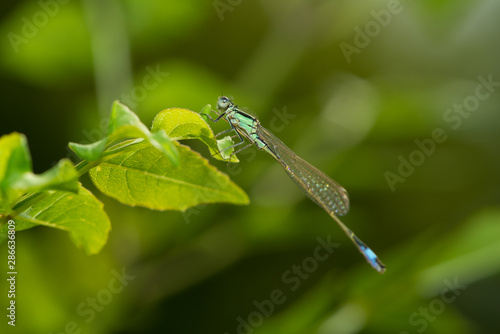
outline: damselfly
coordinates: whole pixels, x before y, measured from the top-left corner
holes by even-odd
[[[223,96],[218,99],[217,106],[218,112],[212,111],[219,116],[214,119],[207,115],[214,122],[224,119],[230,124],[231,128],[218,134],[217,136],[234,130],[241,141],[225,149],[235,148],[243,144],[245,138],[249,141],[247,145],[233,153],[233,155],[253,145],[271,155],[284,169],[288,175],[306,194],[310,199],[325,210],[339,225],[374,269],[381,273],[385,272],[385,265],[378,259],[377,255],[356,236],[338,217],[346,214],[349,210],[349,198],[345,189],[322,172],[298,156],[279,139],[263,127],[255,117],[239,109],[228,97]]]

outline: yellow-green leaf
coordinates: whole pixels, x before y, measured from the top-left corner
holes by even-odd
[[[44,193],[44,197],[12,219],[16,225],[16,231],[27,229],[39,225],[51,227],[63,230],[68,232],[72,241],[79,247],[83,247],[88,254],[95,254],[99,252],[106,243],[111,226],[109,219],[103,209],[103,204],[89,191],[80,185],[79,190],[77,194],[63,191],[51,191]],[[4,225],[0,231],[0,243],[5,240],[7,233],[6,225]]]
[[[24,194],[30,192],[37,192],[47,190],[63,190],[75,192],[78,190],[78,175],[72,163],[67,159],[63,159],[53,167],[44,173],[37,175],[32,172],[32,163],[26,137],[22,134],[18,133],[11,134],[0,137],[0,197],[1,201],[0,212],[4,212],[9,211],[11,205]]]
[[[178,164],[178,158],[176,150],[169,137],[163,134],[159,133],[152,134],[146,126],[140,121],[139,117],[126,106],[117,101],[114,101],[111,113],[106,137],[94,143],[88,144],[69,143],[69,147],[82,159],[90,161],[95,161],[107,154],[105,152],[106,147],[118,141],[130,138],[144,138],[169,158],[174,164]]]
[[[199,114],[189,110],[180,108],[170,108],[164,110],[157,114],[153,122],[152,128],[152,132],[164,130],[169,137],[173,140],[194,139],[200,140],[205,143],[214,157],[220,160],[234,162],[238,162],[238,159],[233,155],[229,161],[228,158],[233,151],[229,150],[224,151],[222,155],[219,153],[220,148],[212,130]],[[209,105],[206,106],[209,108],[203,108],[210,110]]]
[[[176,146],[179,153],[179,166],[175,165],[149,143],[145,142],[136,146],[135,150],[124,153],[102,163],[89,171],[92,180],[103,193],[116,199],[122,203],[133,206],[140,206],[160,210],[185,210],[190,207],[205,203],[220,203],[247,204],[249,200],[244,191],[231,181],[229,177],[208,164],[207,160],[197,153],[184,146],[177,143]]]

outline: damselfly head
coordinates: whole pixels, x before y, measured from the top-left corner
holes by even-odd
[[[232,102],[228,97],[222,96],[218,98],[217,105],[217,109],[222,112],[225,112],[229,107],[232,103]]]

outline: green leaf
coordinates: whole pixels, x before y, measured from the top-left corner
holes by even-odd
[[[3,211],[7,210],[14,201],[24,194],[30,192],[38,192],[46,190],[63,190],[77,192],[78,188],[78,174],[71,162],[67,159],[63,159],[55,166],[49,170],[39,175],[32,174],[32,164],[26,137],[18,132],[0,137],[0,190],[2,194],[2,205]]]
[[[169,138],[164,130],[160,130],[160,131],[152,133],[149,140],[151,144],[159,150],[167,157],[176,165],[179,165],[179,158],[177,149],[173,141]]]
[[[219,140],[217,140],[217,145],[219,149],[220,154],[225,161],[229,161],[229,159],[236,158],[236,156],[232,155],[234,151],[233,147],[234,143],[230,136],[227,136]]]
[[[73,165],[69,159],[61,159],[56,165],[47,171],[39,175],[37,175],[30,173],[25,173],[22,178],[13,183],[12,187],[16,189],[21,189],[25,192],[37,192],[47,190],[64,190],[74,192],[78,192],[78,174]]]
[[[178,167],[148,143],[141,143],[136,146],[134,151],[124,153],[102,163],[98,166],[90,170],[90,176],[97,187],[105,194],[116,199],[122,203],[133,206],[141,206],[158,210],[185,210],[190,207],[205,203],[221,203],[246,204],[250,201],[244,191],[231,181],[228,176],[222,173],[208,163],[202,156],[185,146],[176,143],[180,160]]]
[[[17,174],[22,174],[31,171],[31,160],[27,143],[26,137],[22,134],[14,132],[10,134],[0,137],[0,179],[3,182],[9,182],[9,178],[17,178]]]
[[[22,190],[15,190],[11,188],[11,185],[32,169],[27,141],[24,135],[17,133],[13,133],[11,134],[2,136],[0,139],[0,187],[2,203],[2,211],[8,211],[12,202],[23,194]]]
[[[38,225],[46,226],[68,231],[71,239],[76,246],[83,247],[88,254],[95,254],[99,252],[105,244],[107,240],[109,232],[111,228],[109,219],[103,209],[103,204],[89,191],[79,184],[79,190],[77,194],[60,191],[49,191],[47,196],[44,197],[12,219],[16,224],[16,231],[28,229]],[[5,224],[0,230],[0,244],[7,238],[7,225]]]
[[[144,124],[140,120],[136,114],[132,112],[129,108],[115,100],[113,105],[106,137],[94,143],[88,144],[69,143],[69,146],[82,160],[95,161],[103,157],[106,147],[118,141],[133,138],[145,138],[155,147],[165,154],[174,164],[178,164],[178,154],[174,145],[168,136],[159,134],[152,134]]]
[[[218,144],[218,142],[215,138],[212,130],[199,114],[189,110],[180,108],[170,108],[159,112],[153,121],[152,132],[164,130],[169,137],[173,140],[194,139],[200,140],[205,143],[214,157],[220,160],[234,162],[240,161],[233,155],[229,161],[228,159],[232,152],[232,149],[224,151],[222,155],[219,152],[223,150]],[[201,112],[209,112],[211,108],[208,104]],[[226,143],[227,139],[223,142]]]
[[[104,138],[96,142],[88,144],[82,144],[71,142],[67,146],[80,158],[84,160],[93,161],[98,160],[102,155],[106,147],[107,143],[107,138]]]

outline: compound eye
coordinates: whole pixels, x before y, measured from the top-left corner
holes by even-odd
[[[218,100],[217,104],[217,108],[220,110],[226,110],[228,107],[230,103],[230,100],[226,97],[220,97]]]

